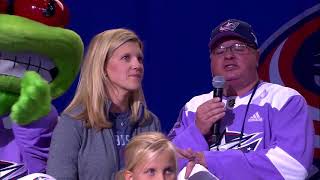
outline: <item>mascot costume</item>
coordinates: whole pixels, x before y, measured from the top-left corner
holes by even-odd
[[[16,179],[25,175],[38,172],[45,173],[46,164],[51,138],[52,132],[58,120],[58,113],[54,106],[51,105],[51,100],[60,96],[68,89],[78,74],[83,53],[83,43],[79,35],[72,31],[63,28],[68,18],[67,9],[60,0],[0,0],[0,93],[0,179]]]

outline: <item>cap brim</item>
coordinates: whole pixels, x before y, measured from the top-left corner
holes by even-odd
[[[225,38],[234,37],[238,38],[247,43],[254,45],[254,44],[251,43],[253,42],[250,42],[244,37],[237,33],[230,31],[226,31],[228,32],[222,32],[218,34],[212,39],[211,40],[209,43],[209,45],[210,51],[212,47],[216,45],[216,43],[220,41],[220,40]]]

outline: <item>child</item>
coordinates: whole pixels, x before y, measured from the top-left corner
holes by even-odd
[[[175,149],[173,145],[162,133],[154,132],[150,132],[146,133],[143,133],[136,136],[131,140],[125,149],[125,156],[124,154],[125,162],[125,169],[119,172],[117,178],[119,180],[133,180],[137,179],[141,180],[148,179],[156,179],[175,180],[177,177],[177,172],[176,153]]]

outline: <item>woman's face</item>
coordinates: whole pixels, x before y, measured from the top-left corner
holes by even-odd
[[[151,161],[138,165],[133,171],[133,172],[128,173],[131,175],[127,176],[126,175],[126,180],[176,180],[177,176],[176,163],[175,157],[172,152],[168,151],[165,151]]]
[[[115,50],[112,56],[109,61],[106,65],[105,70],[110,80],[113,85],[113,88],[120,93],[127,93],[136,90],[140,88],[143,77],[144,70],[143,61],[143,55],[138,43],[129,41],[125,43]]]

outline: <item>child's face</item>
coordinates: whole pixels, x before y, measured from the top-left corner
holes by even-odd
[[[151,179],[160,180],[176,180],[177,175],[176,172],[176,161],[174,155],[170,152],[169,151],[165,151],[155,158],[153,161],[147,162],[144,164],[138,165],[131,174],[131,178],[125,178],[128,180],[128,179],[133,180],[153,180]]]

